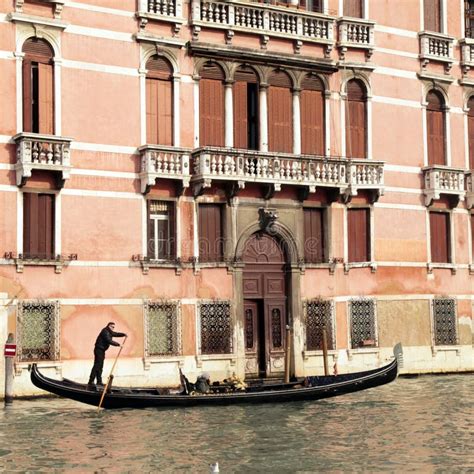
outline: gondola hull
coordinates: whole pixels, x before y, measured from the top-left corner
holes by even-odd
[[[389,383],[397,377],[398,369],[396,358],[386,366],[374,370],[349,374],[329,376],[311,377],[312,386],[290,386],[289,384],[267,385],[252,388],[244,392],[218,393],[193,395],[179,394],[160,394],[157,389],[147,388],[134,388],[114,387],[105,396],[101,406],[107,409],[136,408],[181,407],[208,405],[252,404],[259,403],[276,403],[323,399],[368,389]],[[34,385],[39,388],[59,396],[95,406],[99,405],[102,394],[100,389],[92,389],[86,385],[77,383],[67,380],[57,380],[46,377],[39,371],[37,365],[33,364],[31,368],[31,380]]]

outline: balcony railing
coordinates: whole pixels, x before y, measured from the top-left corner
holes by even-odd
[[[375,22],[366,20],[342,17],[338,22],[339,39],[337,45],[340,51],[341,59],[344,59],[346,51],[350,48],[364,50],[368,60],[372,55],[375,47],[374,32]]]
[[[181,181],[182,188],[189,187],[190,178],[189,151],[182,149],[157,145],[145,145],[139,148],[141,156],[141,169],[140,173],[141,187],[141,192],[144,193],[148,191],[150,187],[154,185],[157,179],[169,179]]]
[[[54,18],[59,19],[61,16],[62,11],[64,6],[65,0],[35,0],[34,3],[37,3],[55,7],[54,8]],[[22,13],[25,0],[15,0],[15,11],[18,13]],[[27,0],[26,0],[26,3],[31,3]]]
[[[465,173],[466,189],[466,200],[467,208],[470,209],[474,207],[474,170],[471,170]]]
[[[13,139],[17,145],[16,180],[18,186],[22,186],[25,182],[32,174],[32,170],[38,170],[60,172],[63,185],[65,180],[69,178],[71,166],[70,165],[70,148],[71,138],[37,134],[33,133],[21,133],[14,136]]]
[[[422,168],[424,179],[424,185],[425,205],[429,206],[434,200],[439,199],[442,194],[454,197],[456,201],[463,200],[465,196],[464,179],[464,175],[465,171],[462,169],[438,165]]]
[[[140,27],[144,28],[149,20],[157,20],[174,23],[175,25],[175,32],[179,31],[181,24],[185,22],[182,16],[182,0],[138,0],[138,10],[136,15],[140,20]]]
[[[420,59],[424,70],[430,61],[444,62],[447,74],[450,70],[454,61],[453,44],[454,46],[454,38],[440,33],[426,32],[419,33],[420,45]]]
[[[281,185],[295,185],[308,187],[310,192],[314,192],[317,186],[329,188],[338,188],[341,193],[356,194],[358,189],[376,189],[381,190],[383,186],[383,162],[376,162],[369,160],[350,160],[339,158],[333,158],[231,149],[208,147],[198,149],[193,152],[193,181],[201,183],[203,187],[210,187],[213,181],[236,181],[241,189],[248,183],[273,184],[277,191],[281,189]]]
[[[474,66],[474,38],[464,38],[459,41],[460,46],[461,50],[461,65],[464,74],[467,74],[470,69]]]
[[[332,46],[334,41],[334,18],[326,15],[304,11],[295,10],[263,4],[232,1],[192,0],[192,24],[196,27],[202,26],[249,33],[257,33],[267,36],[274,36],[326,44]]]

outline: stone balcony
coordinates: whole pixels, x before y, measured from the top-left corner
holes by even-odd
[[[429,32],[419,32],[420,48],[420,55],[419,55],[422,65],[422,69],[425,70],[430,61],[432,61],[444,63],[446,73],[449,73],[454,61],[454,54],[453,50],[454,44],[454,38],[441,33]]]
[[[328,57],[334,45],[334,30],[335,18],[327,15],[289,8],[259,3],[229,0],[225,1],[205,0],[192,0],[192,22],[194,39],[198,39],[199,33],[202,27],[226,30],[226,40],[230,43],[235,31],[261,35],[262,44],[265,45],[270,37],[279,37],[293,40],[298,43],[297,50],[303,42],[319,43],[325,46],[325,56]]]
[[[465,172],[466,190],[466,204],[468,209],[472,209],[474,206],[474,170],[470,170],[467,172]]]
[[[354,196],[361,189],[375,191],[379,194],[383,193],[383,162],[377,162],[370,160],[349,160],[341,158],[330,158],[313,156],[243,150],[209,147],[197,149],[193,153],[193,175],[192,179],[195,194],[199,194],[205,188],[209,188],[213,182],[225,182],[242,189],[249,183],[257,183],[265,185],[271,185],[274,191],[279,191],[282,185],[292,185],[307,189],[308,192],[315,192],[317,187],[332,189],[347,197]]]
[[[474,38],[465,38],[460,40],[459,41],[461,52],[461,66],[464,74],[467,74],[472,67],[474,67]]]
[[[60,178],[59,185],[61,188],[70,175],[70,144],[73,139],[70,138],[32,133],[21,133],[14,136],[13,139],[17,146],[17,161],[15,166],[16,174],[16,181],[18,186],[23,186],[28,178],[30,178],[33,170],[39,170],[59,173]]]
[[[140,28],[144,28],[150,20],[160,21],[174,24],[174,32],[178,33],[182,25],[185,21],[182,11],[182,0],[138,0],[138,9],[136,16],[140,21]]]
[[[337,44],[340,54],[341,60],[345,60],[345,54],[348,49],[356,49],[363,50],[365,53],[368,61],[371,57],[375,47],[374,32],[375,22],[367,20],[354,18],[343,17],[338,20],[338,32],[339,38]]]
[[[53,8],[54,18],[57,19],[61,18],[61,14],[64,6],[65,0],[35,0],[34,2],[30,2],[26,0],[26,3],[33,3],[42,4],[47,6],[51,6]],[[23,13],[23,7],[25,3],[25,0],[14,0],[15,8],[15,12],[19,13]]]
[[[147,193],[151,186],[155,185],[157,179],[170,179],[179,182],[181,188],[189,187],[190,177],[189,150],[182,149],[158,145],[144,145],[138,149],[141,156],[141,167],[140,171],[141,189],[141,193]]]
[[[463,201],[466,194],[464,186],[465,174],[465,170],[463,169],[437,165],[422,168],[424,179],[424,187],[423,192],[425,196],[425,205],[430,206],[434,200],[439,199],[441,195],[446,195],[451,198],[453,207],[457,205],[459,201]]]

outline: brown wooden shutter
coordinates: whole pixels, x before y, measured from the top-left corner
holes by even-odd
[[[352,80],[348,82],[347,89],[346,127],[346,156],[353,158],[365,158],[367,155],[367,136],[366,125],[367,121],[366,112],[366,95],[364,86],[357,80]]]
[[[347,212],[348,234],[348,254],[349,262],[366,262],[370,261],[370,213],[369,209],[361,208],[363,209],[348,209]]]
[[[150,144],[158,144],[158,80],[149,78],[146,78],[146,113],[147,135],[147,142]]]
[[[269,151],[292,153],[293,149],[293,138],[292,101],[291,82],[289,76],[285,73],[280,71],[272,74],[270,78],[270,84],[268,96],[268,124],[269,146]]]
[[[474,214],[470,214],[471,226],[471,240],[472,254],[474,257]]]
[[[428,104],[427,109],[427,128],[428,150],[428,161],[429,165],[445,165],[445,124],[444,111],[442,110],[443,104],[442,98],[436,93],[432,91],[428,94],[427,99]]]
[[[450,244],[449,221],[449,214],[445,212],[430,212],[430,229],[431,251],[431,261],[434,263],[450,263]]]
[[[247,82],[240,81],[236,81],[233,88],[234,96],[234,102],[233,106],[234,114],[234,148],[248,149],[248,111],[247,107],[248,101],[247,87]]]
[[[54,125],[53,121],[54,113],[54,96],[53,73],[53,66],[49,64],[38,63],[38,105],[39,127],[39,133],[44,134],[54,134]]]
[[[301,123],[301,145],[303,154],[324,155],[325,142],[324,125],[324,87],[320,80],[316,78],[306,77],[302,83],[302,89],[300,97]]]
[[[222,206],[219,204],[199,204],[199,259],[203,262],[214,262],[221,261],[223,257],[223,249],[222,216]]]
[[[313,0],[312,5],[312,11],[318,13],[323,13],[323,0]]]
[[[424,31],[441,32],[441,15],[440,0],[424,0]]]
[[[320,263],[325,261],[324,228],[324,213],[323,209],[316,208],[312,209],[304,209],[304,245],[305,261],[311,263]]]
[[[50,194],[28,193],[24,193],[24,209],[23,213],[24,221],[24,233],[23,237],[24,241],[23,251],[26,258],[34,258],[49,259],[54,258],[54,195]]]
[[[362,0],[344,0],[343,9],[343,16],[353,17],[356,18],[362,18]]]
[[[201,78],[200,83],[200,91],[199,96],[200,107],[199,111],[200,115],[200,146],[224,146],[225,120],[224,89],[222,80],[218,79]]]
[[[474,96],[469,100],[468,105],[469,109],[468,114],[468,126],[469,148],[469,164],[470,170],[474,170]]]
[[[23,86],[23,132],[33,132],[32,116],[33,110],[32,78],[32,64],[31,60],[27,57],[24,58],[22,66],[23,70],[22,74]]]
[[[170,241],[168,259],[174,259],[176,256],[177,243],[176,228],[176,202],[169,202],[168,205],[169,229],[169,243]]]

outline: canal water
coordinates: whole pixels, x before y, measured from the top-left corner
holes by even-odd
[[[208,473],[210,463],[219,462],[220,473],[243,472],[382,472],[474,472],[474,374],[459,376],[429,376],[414,378],[400,378],[392,384],[366,391],[317,402],[292,403],[276,405],[214,407],[181,409],[101,411],[75,402],[55,398],[15,401],[11,407],[0,411],[0,472],[96,472],[100,473],[149,472],[186,472]]]

